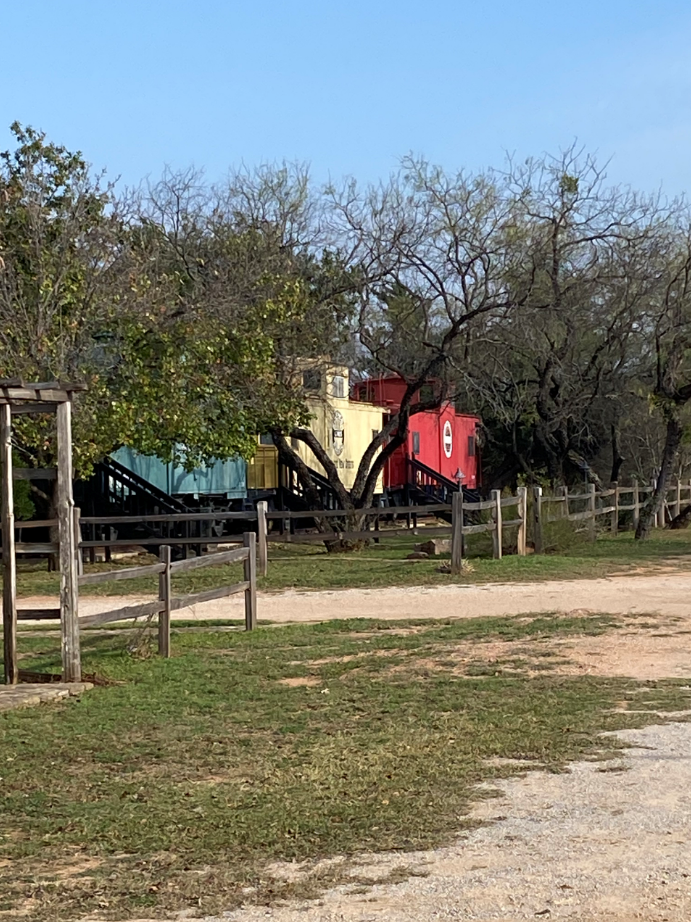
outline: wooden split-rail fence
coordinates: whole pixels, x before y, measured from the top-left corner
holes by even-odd
[[[243,592],[245,597],[245,630],[253,630],[257,624],[257,597],[256,580],[257,574],[256,533],[250,532],[243,534],[241,547],[173,562],[170,545],[162,545],[159,550],[159,562],[146,565],[78,575],[78,587],[97,585],[113,581],[121,581],[157,575],[159,579],[158,599],[88,615],[79,615],[78,622],[80,628],[99,626],[110,623],[158,616],[158,641],[159,653],[166,657],[170,655],[170,617],[172,612],[205,602],[228,597]],[[231,563],[243,563],[244,578],[241,582],[174,597],[171,586],[171,577],[176,574],[205,567]],[[23,608],[18,611],[18,620],[60,620],[60,609],[42,608],[35,609]]]
[[[114,580],[124,580],[159,575],[159,595],[157,600],[131,605],[79,617],[80,627],[97,626],[109,623],[158,616],[158,652],[165,657],[170,656],[170,627],[171,613],[201,603],[228,597],[243,592],[245,597],[245,630],[253,630],[257,624],[256,567],[256,535],[252,532],[243,534],[243,547],[210,555],[173,561],[169,544],[162,546],[159,551],[160,563],[83,575],[79,577],[79,586],[100,584]],[[240,582],[180,596],[172,596],[171,575],[209,566],[243,562],[244,579]]]
[[[451,572],[460,572],[466,536],[487,533],[491,534],[494,559],[501,559],[507,550],[505,529],[517,529],[510,550],[523,557],[528,551],[528,534],[532,536],[532,548],[537,555],[545,551],[545,526],[560,521],[580,522],[595,539],[601,518],[610,517],[606,527],[616,534],[622,526],[622,515],[632,513],[626,523],[636,528],[642,508],[655,486],[613,484],[603,491],[590,484],[581,491],[570,492],[565,486],[553,495],[546,495],[540,487],[518,489],[515,496],[503,496],[495,490],[487,500],[466,503],[461,492],[452,495],[453,503],[394,507],[385,506],[354,510],[286,511],[268,509],[266,502],[258,502],[256,512],[190,513],[132,516],[83,517],[74,509],[75,544],[79,549],[79,586],[159,574],[159,600],[78,618],[81,626],[159,615],[159,647],[164,656],[169,648],[170,612],[195,604],[245,591],[245,624],[249,630],[256,624],[256,575],[267,575],[269,544],[372,540],[413,535],[424,538],[451,537]],[[170,595],[170,575],[194,568],[243,561],[246,578],[240,583],[177,598]],[[83,575],[82,557],[100,548],[110,550],[134,546],[156,547],[161,560],[155,564]],[[691,502],[691,481],[670,486],[655,524],[662,527]],[[118,525],[134,523],[161,528],[163,535],[121,540],[112,534]],[[235,520],[256,523],[256,530],[240,536],[216,535],[203,527]],[[57,554],[58,545],[16,541],[16,553]],[[59,609],[24,609],[17,612],[20,620],[58,617]],[[172,562],[171,546],[179,546],[185,554],[194,547],[198,556]],[[54,526],[56,520],[14,523],[17,530]],[[201,550],[243,541],[242,547],[202,554]],[[181,523],[194,525],[181,537],[171,533]],[[475,521],[487,514],[488,521]]]
[[[268,548],[271,543],[318,543],[326,541],[356,541],[415,535],[427,538],[450,536],[452,540],[452,569],[460,568],[464,536],[491,532],[495,559],[503,556],[503,532],[505,528],[517,527],[517,554],[527,554],[527,488],[519,488],[516,496],[502,497],[500,491],[493,491],[490,499],[472,503],[465,502],[462,493],[454,494],[452,504],[436,503],[424,506],[378,507],[357,510],[281,511],[268,510],[267,502],[258,502],[256,512],[154,514],[139,516],[80,517],[75,509],[75,528],[78,532],[79,566],[82,573],[84,554],[93,554],[98,547],[106,550],[106,559],[110,558],[109,552],[117,548],[179,546],[184,553],[193,548],[200,554],[202,550],[240,540],[228,535],[201,534],[201,525],[231,521],[256,522],[256,531],[243,536],[246,543],[251,535],[256,541],[256,570],[264,577],[268,570]],[[81,585],[159,573],[162,563],[79,577]],[[225,550],[171,563],[172,572],[203,565],[201,561],[214,565],[236,559],[236,551]],[[134,522],[161,529],[168,534],[134,539],[121,539],[113,535],[118,525],[130,525]],[[170,534],[175,525],[196,522],[198,535],[177,537]],[[26,553],[55,553],[55,546],[21,543],[17,548]],[[431,517],[451,519],[450,523],[429,526],[425,520]],[[468,520],[489,511],[490,521],[473,523]],[[47,526],[49,522],[17,523],[17,528]],[[300,523],[313,523],[318,519],[322,528],[300,529]],[[92,623],[120,620],[105,613]],[[515,508],[514,518],[507,518],[506,509]],[[348,521],[362,524],[360,528],[348,527]],[[207,598],[219,598],[223,596],[209,594]],[[141,610],[140,617],[150,613]]]
[[[79,542],[84,553],[93,553],[99,546],[108,550],[139,544],[146,547],[160,545],[162,540],[186,550],[232,543],[234,539],[228,535],[202,534],[204,524],[239,521],[256,523],[258,573],[266,576],[268,563],[268,548],[271,543],[312,543],[367,540],[377,543],[383,538],[417,535],[427,538],[451,537],[453,570],[458,566],[465,536],[488,533],[492,536],[493,556],[499,560],[506,552],[505,529],[516,528],[516,536],[510,547],[521,557],[527,553],[529,532],[535,553],[543,553],[545,526],[560,521],[582,522],[595,538],[599,520],[609,515],[608,529],[615,533],[623,526],[623,514],[632,513],[627,523],[635,528],[642,508],[655,486],[612,484],[609,488],[598,491],[593,483],[573,493],[565,487],[552,495],[546,495],[540,487],[518,489],[515,496],[502,496],[500,491],[492,491],[490,499],[466,503],[461,493],[454,494],[452,503],[394,507],[384,506],[353,510],[309,510],[297,511],[269,510],[265,502],[259,502],[255,511],[218,513],[191,513],[168,515],[149,515],[137,517],[136,522],[169,530],[181,523],[195,523],[196,536],[148,537],[135,541],[108,536],[109,530],[134,520],[126,516],[80,518],[80,534],[89,536]],[[655,524],[661,528],[691,502],[691,482],[677,481],[668,491]],[[482,513],[489,513],[488,522],[473,521],[482,517]],[[353,528],[349,523],[359,522],[361,527]],[[437,519],[436,525],[428,524],[429,519]],[[320,529],[313,525],[319,519]]]
[[[584,522],[594,541],[597,533],[597,520],[602,517],[609,516],[609,530],[614,534],[618,533],[622,525],[621,513],[631,513],[630,524],[635,530],[638,524],[641,510],[655,489],[655,485],[643,486],[636,483],[630,486],[614,483],[607,489],[597,491],[595,484],[588,484],[584,492],[571,492],[564,486],[556,495],[544,495],[540,487],[533,488],[533,536],[536,554],[544,550],[544,525],[560,521]],[[681,512],[683,506],[691,503],[691,480],[687,484],[678,479],[667,491],[656,517],[655,527],[662,528]],[[583,507],[574,510],[573,504]]]

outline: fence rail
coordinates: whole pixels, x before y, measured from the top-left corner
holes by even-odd
[[[253,630],[257,625],[256,594],[256,535],[252,532],[243,534],[243,547],[215,554],[173,562],[171,558],[171,546],[165,545],[160,548],[160,562],[155,564],[79,576],[79,585],[93,585],[113,580],[131,579],[152,575],[159,575],[159,598],[154,601],[137,604],[79,617],[79,626],[91,626],[158,615],[158,630],[159,654],[167,657],[170,653],[170,618],[171,612],[204,602],[227,597],[241,592],[245,592],[245,630]],[[231,562],[242,562],[244,566],[244,581],[173,598],[171,588],[171,574]]]
[[[586,493],[571,493],[564,489],[562,495],[544,496],[539,488],[535,488],[533,501],[535,510],[534,523],[536,535],[535,539],[536,547],[542,542],[542,529],[545,524],[561,521],[585,521],[589,523],[591,532],[594,538],[597,519],[603,516],[610,516],[610,531],[615,534],[620,530],[620,514],[631,512],[633,528],[637,527],[641,510],[655,489],[655,484],[647,485],[634,484],[626,486],[615,483],[609,488],[598,491],[592,483]],[[691,481],[684,483],[679,480],[667,489],[654,524],[658,527],[664,527],[665,523],[680,514],[683,503],[691,503]],[[542,508],[552,504],[564,504],[556,515],[545,515]],[[587,509],[571,511],[570,503],[586,503]],[[633,502],[621,503],[621,496],[631,494]],[[601,501],[611,499],[606,505]]]
[[[197,557],[93,574],[80,577],[80,585],[96,585],[107,581],[159,575],[160,587],[159,609],[138,613],[121,609],[80,620],[82,624],[105,623],[125,617],[141,617],[162,611],[184,607],[180,600],[163,598],[172,573],[208,566],[243,561],[247,567],[249,534],[256,545],[252,579],[246,571],[244,580],[213,595],[196,594],[198,602],[245,591],[246,595],[246,627],[256,622],[256,572],[266,576],[270,543],[319,543],[327,541],[356,541],[415,535],[451,537],[452,572],[459,571],[466,536],[490,533],[495,559],[504,555],[504,530],[517,528],[515,553],[526,555],[529,518],[528,488],[521,487],[515,496],[502,496],[495,490],[489,499],[466,503],[461,492],[451,494],[452,503],[437,502],[419,506],[382,506],[349,510],[337,509],[292,511],[268,510],[266,502],[259,502],[256,510],[245,513],[180,513],[133,516],[79,517],[74,526],[93,534],[104,525],[162,523],[170,527],[180,523],[198,523],[198,535],[165,535],[120,539],[115,536],[79,540],[79,551],[133,546],[156,547],[162,553],[174,546],[197,549]],[[654,486],[614,484],[598,492],[593,484],[586,491],[570,492],[565,488],[555,495],[547,495],[537,486],[530,493],[530,523],[535,554],[544,552],[544,526],[561,521],[587,524],[594,539],[597,520],[609,515],[611,532],[618,532],[622,513],[631,513],[634,528]],[[240,543],[240,536],[202,534],[201,524],[237,520],[256,522],[257,535],[250,531],[242,537],[243,547],[203,554],[203,547]],[[656,525],[661,526],[681,511],[682,503],[691,503],[691,484],[679,481],[668,489]],[[57,553],[55,544],[17,543],[17,550],[27,553]],[[55,526],[56,520],[17,523],[16,529]],[[448,523],[419,525],[422,517],[435,517]],[[489,521],[476,521],[480,514],[490,512]],[[510,519],[504,516],[504,510],[517,509]],[[183,604],[195,604],[194,596],[188,596]],[[296,527],[303,521],[309,528],[301,530]],[[622,503],[624,496],[634,501]]]

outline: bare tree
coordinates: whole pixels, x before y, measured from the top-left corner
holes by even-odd
[[[508,283],[516,253],[509,240],[516,217],[514,203],[488,174],[448,176],[423,161],[407,158],[400,173],[386,185],[360,190],[353,182],[329,191],[330,207],[324,218],[335,248],[348,264],[357,266],[360,285],[355,291],[358,300],[355,330],[361,369],[398,374],[407,384],[399,408],[371,442],[360,461],[352,489],[346,492],[324,447],[303,427],[290,434],[311,447],[345,509],[354,510],[370,507],[378,478],[387,460],[406,440],[410,419],[419,412],[438,407],[456,394],[464,341],[476,326],[493,324],[526,302],[531,286],[529,279],[521,289]],[[309,471],[294,465],[297,475],[308,489]],[[279,446],[287,463],[291,464],[290,446],[284,441]],[[432,381],[432,395],[421,400],[421,389]]]
[[[684,411],[691,397],[691,223],[684,228],[672,226],[668,237],[669,261],[661,281],[659,297],[652,301],[647,317],[654,334],[654,381],[651,397],[665,424],[666,432],[660,467],[653,496],[641,514],[636,532],[636,539],[648,538],[655,517],[662,505],[678,460],[685,428]]]
[[[666,214],[657,198],[643,198],[625,189],[606,186],[605,174],[590,157],[573,148],[556,158],[546,158],[518,166],[511,164],[504,180],[519,204],[520,223],[516,227],[512,242],[522,253],[517,276],[509,282],[524,287],[528,278],[530,293],[519,315],[511,316],[473,340],[466,372],[469,396],[479,398],[497,454],[496,487],[522,473],[533,479],[545,471],[552,485],[583,477],[599,484],[600,478],[592,462],[620,425],[619,395],[627,388],[637,362],[636,318],[657,284],[657,263],[649,263],[659,225]]]

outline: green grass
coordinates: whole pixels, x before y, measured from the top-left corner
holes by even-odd
[[[625,680],[563,677],[545,670],[536,678],[525,673],[532,660],[543,659],[549,637],[614,632],[617,623],[603,615],[586,617],[491,618],[451,622],[343,622],[261,629],[251,633],[174,630],[172,660],[127,655],[120,634],[83,636],[83,667],[122,683],[90,691],[80,700],[0,715],[0,860],[0,906],[12,919],[24,907],[28,922],[57,922],[95,913],[114,919],[161,916],[189,906],[202,916],[246,902],[314,892],[325,878],[290,884],[273,879],[264,869],[267,862],[379,850],[424,848],[451,841],[466,824],[466,813],[479,781],[503,777],[516,768],[486,764],[493,757],[529,760],[554,771],[573,758],[600,757],[601,731],[645,724],[645,706],[664,711],[688,706],[689,692],[681,682],[636,683]],[[56,670],[59,662],[59,639],[28,634],[23,640],[25,668]],[[516,641],[511,653],[479,675],[484,641]],[[478,652],[466,669],[458,655],[459,644]],[[613,711],[630,699],[636,714]]]
[[[396,585],[447,585],[452,582],[476,583],[605,577],[639,568],[655,569],[661,565],[687,571],[691,564],[691,532],[656,530],[648,541],[636,542],[630,532],[614,537],[604,534],[594,544],[578,539],[564,552],[520,557],[509,555],[498,561],[492,560],[489,542],[485,535],[473,536],[469,543],[468,556],[473,569],[458,577],[439,572],[440,558],[417,561],[405,560],[414,543],[425,540],[422,527],[419,535],[408,538],[382,538],[382,543],[347,554],[327,554],[323,547],[298,545],[270,545],[269,575],[258,583],[260,589],[274,591],[288,588],[309,589],[369,588]],[[197,570],[172,578],[175,593],[189,593],[240,580],[240,566],[232,565]],[[59,576],[47,572],[45,562],[19,565],[18,590],[20,596],[41,595],[57,596],[59,589]],[[83,595],[153,594],[156,586],[155,577],[83,587]],[[126,559],[118,563],[87,565],[86,572],[112,569],[119,566],[133,566],[138,562]]]

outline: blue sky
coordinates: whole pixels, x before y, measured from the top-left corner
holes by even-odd
[[[61,0],[9,0],[3,5],[0,54],[0,148],[10,144],[8,125],[15,119],[46,131],[51,139],[83,152],[89,161],[130,183],[159,174],[164,165],[204,167],[211,178],[220,178],[230,165],[287,159],[310,162],[316,180],[352,175],[368,182],[389,175],[402,155],[412,150],[449,169],[501,165],[505,150],[523,156],[557,151],[577,139],[603,160],[612,158],[608,176],[643,189],[678,193],[691,188],[691,4],[661,0],[656,3],[614,0],[484,2],[463,0],[318,2],[314,0],[266,0],[262,3],[209,0]]]

